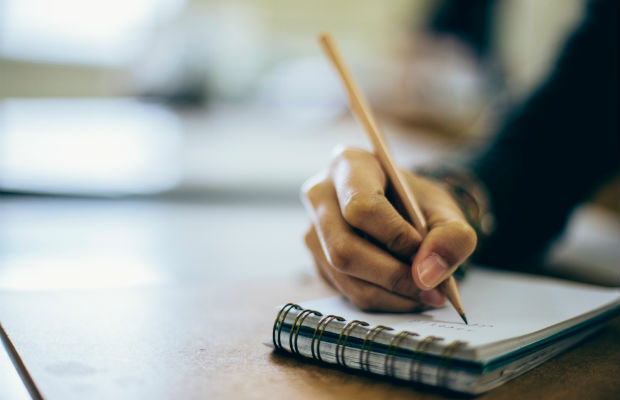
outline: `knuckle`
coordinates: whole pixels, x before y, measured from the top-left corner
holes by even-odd
[[[337,146],[334,150],[333,154],[333,158],[335,161],[342,160],[349,160],[358,157],[362,154],[366,153],[366,151],[362,149],[354,147],[344,146]]]
[[[402,294],[410,294],[412,290],[413,281],[412,277],[406,274],[400,273],[396,273],[391,276],[389,280],[389,288],[392,292]]]
[[[312,200],[319,198],[323,195],[325,188],[328,183],[326,177],[322,174],[318,174],[306,180],[302,185],[300,191],[300,197],[313,201]]]
[[[317,192],[320,188],[319,187],[320,183],[311,183],[307,182],[302,186],[301,193],[302,197],[304,197],[308,199],[315,197]]]
[[[314,230],[312,226],[310,226],[307,230],[304,235],[304,242],[307,248],[311,249],[312,248],[313,240]]]
[[[399,230],[395,232],[393,236],[388,240],[386,244],[387,248],[395,252],[400,253],[408,252],[413,250],[416,244],[414,240],[411,236],[407,231],[406,227],[402,226]]]
[[[371,311],[376,309],[376,302],[375,297],[365,291],[358,290],[354,292],[349,295],[349,299],[355,306],[364,311]]]
[[[455,234],[459,239],[462,243],[463,248],[464,248],[471,252],[476,248],[477,242],[477,235],[475,231],[469,224],[464,221],[458,221],[453,223],[453,227]]]
[[[348,246],[343,242],[339,241],[329,245],[328,252],[329,261],[332,266],[338,270],[345,273],[349,271],[352,267],[352,252],[349,246]]]
[[[343,217],[351,225],[358,227],[371,217],[377,208],[380,201],[377,196],[357,193],[350,196],[343,208]]]

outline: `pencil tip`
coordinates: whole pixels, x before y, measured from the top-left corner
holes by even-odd
[[[465,314],[459,314],[465,323],[467,326],[468,324],[468,322],[465,316]]]

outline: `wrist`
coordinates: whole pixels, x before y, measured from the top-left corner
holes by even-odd
[[[440,184],[449,192],[460,208],[469,223],[475,230],[481,240],[491,235],[495,229],[495,219],[492,209],[490,198],[485,185],[472,174],[463,169],[451,168],[424,168],[416,170],[417,174],[430,179]]]

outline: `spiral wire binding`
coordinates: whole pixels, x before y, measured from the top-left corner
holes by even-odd
[[[289,344],[291,352],[301,355],[298,346],[298,336],[301,328],[306,318],[311,315],[322,317],[314,329],[310,345],[312,358],[316,360],[322,361],[320,347],[323,335],[328,325],[335,320],[341,322],[347,321],[343,317],[331,314],[326,316],[315,310],[305,309],[295,303],[287,303],[278,313],[273,327],[272,338],[275,348],[283,349],[281,341],[281,333],[288,313],[292,310],[301,310],[292,324],[289,336]],[[427,336],[418,342],[411,357],[409,372],[409,380],[418,382],[422,382],[422,365],[430,347],[434,343],[445,339],[435,336]],[[460,347],[465,346],[467,342],[457,340],[448,344],[441,353],[436,372],[436,385],[446,387],[449,368],[453,357]],[[408,337],[420,336],[416,332],[400,331],[391,339],[386,352],[384,362],[384,375],[395,377],[395,363],[401,343]],[[360,350],[359,366],[362,371],[370,372],[370,353],[378,335],[384,331],[393,331],[393,328],[382,325],[376,325],[365,334]],[[336,364],[347,367],[345,359],[346,345],[351,334],[357,326],[370,326],[366,321],[352,320],[341,329],[335,349]]]
[[[360,353],[360,365],[361,369],[370,372],[369,359],[371,347],[374,342],[376,337],[384,330],[393,330],[393,328],[381,325],[378,325],[374,327],[365,335],[363,344],[362,345]],[[368,348],[366,350],[366,344],[369,340]],[[365,354],[365,360],[362,359]]]
[[[273,343],[276,348],[283,349],[281,342],[281,331],[285,320],[287,315],[291,309],[297,309],[302,310],[303,308],[296,304],[292,303],[288,303],[281,308],[279,312],[274,323],[272,333],[272,337]],[[277,337],[278,341],[276,341],[276,327],[278,332]],[[280,320],[282,315],[282,320]]]
[[[410,370],[410,380],[413,381],[421,382],[422,378],[422,373],[421,368],[428,349],[434,342],[443,340],[443,338],[434,336],[427,336],[420,341],[416,346],[414,353],[411,359]]]
[[[358,325],[365,326],[370,326],[367,322],[357,320],[353,320],[346,325],[341,331],[337,342],[336,349],[335,354],[336,352],[336,360],[337,364],[346,367],[346,363],[344,355],[345,355],[346,345],[350,334]],[[341,341],[345,332],[347,333],[344,336],[344,341],[341,348]],[[342,348],[342,353],[343,354],[339,355],[339,349]]]
[[[295,354],[302,355],[299,351],[298,344],[298,336],[302,325],[305,320],[309,315],[313,314],[319,316],[323,316],[323,314],[317,311],[309,309],[305,309],[305,310],[298,314],[291,328],[291,333],[289,336],[289,344],[291,351],[297,353]],[[295,330],[294,341],[293,338],[293,330]],[[299,320],[299,326],[297,324]],[[294,327],[297,325],[297,328]]]
[[[436,380],[436,384],[443,387],[447,382],[447,377],[449,369],[449,365],[455,352],[462,346],[466,344],[466,342],[457,340],[452,342],[446,346],[442,353],[437,367]]]
[[[413,332],[407,331],[401,331],[395,336],[391,340],[385,357],[384,370],[385,375],[394,377],[394,367],[395,361],[399,347],[401,343],[406,337],[411,336],[419,336],[419,334]]]
[[[312,338],[311,345],[312,357],[319,360],[319,361],[323,361],[321,357],[320,350],[321,339],[328,324],[334,320],[341,321],[345,321],[345,319],[339,316],[333,315],[327,315],[320,320],[316,327]],[[316,358],[315,356],[314,345],[316,336],[319,329],[320,329],[320,333],[318,339],[316,347]]]

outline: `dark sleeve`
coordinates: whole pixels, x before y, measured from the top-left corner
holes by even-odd
[[[432,31],[440,33],[453,35],[458,37],[465,42],[475,51],[478,56],[483,56],[489,51],[491,34],[493,27],[493,15],[497,1],[495,0],[471,0],[465,1],[441,0],[436,4],[429,21],[428,28]]]
[[[509,118],[491,145],[472,162],[471,167],[475,175],[487,186],[496,218],[496,230],[477,255],[477,261],[490,264],[518,264],[543,253],[550,240],[560,233],[571,210],[578,203],[586,199],[602,182],[619,170],[619,164],[619,45],[618,18],[620,1],[611,0],[588,2],[583,23],[566,44],[548,80]]]

